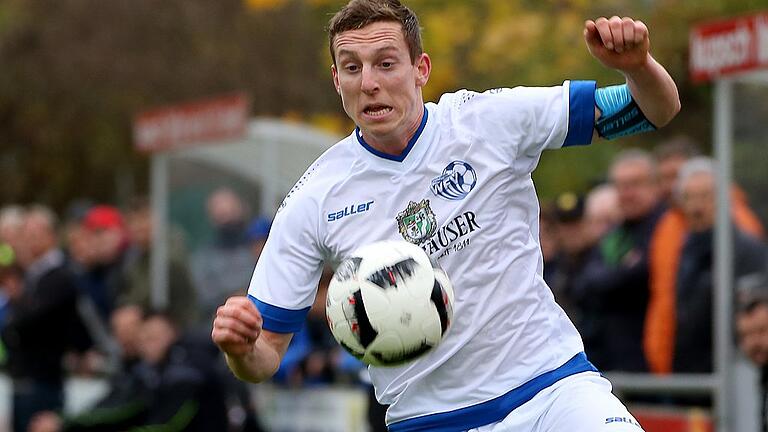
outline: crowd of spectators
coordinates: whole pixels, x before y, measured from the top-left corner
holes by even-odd
[[[151,204],[146,198],[132,199],[124,208],[79,202],[65,212],[63,224],[51,210],[39,205],[0,208],[0,359],[13,384],[13,430],[39,432],[87,430],[125,430],[151,424],[184,423],[187,430],[259,431],[260,427],[249,389],[232,377],[208,337],[215,310],[233,293],[245,294],[254,265],[269,234],[270,219],[259,217],[249,221],[245,203],[231,188],[219,188],[209,195],[206,208],[213,234],[198,250],[188,251],[181,231],[171,229],[168,238],[168,304],[163,310],[153,309],[150,279],[150,251],[153,232]],[[623,151],[613,160],[604,182],[585,192],[566,192],[541,205],[540,233],[545,277],[557,300],[581,331],[589,358],[601,370],[666,374],[712,372],[713,272],[713,229],[715,221],[715,167],[711,159],[701,156],[696,145],[683,137],[659,145],[653,153],[635,149]],[[746,356],[768,371],[768,265],[763,227],[738,185],[732,185],[732,208],[738,341]],[[336,384],[366,385],[362,365],[338,347],[329,332],[324,317],[324,297],[332,272],[326,270],[303,330],[295,335],[274,383],[294,387]],[[63,384],[68,373],[109,376],[110,392],[83,416],[64,414]],[[382,431],[382,409],[372,402],[370,423]]]
[[[253,390],[233,377],[210,339],[211,323],[216,310],[231,294],[245,294],[254,266],[270,232],[271,220],[262,216],[248,220],[246,206],[234,190],[224,187],[211,191],[205,206],[213,233],[196,251],[188,251],[182,230],[171,228],[166,240],[168,254],[167,305],[160,309],[154,307],[151,289],[150,252],[153,235],[153,218],[149,199],[139,196],[122,207],[78,201],[63,213],[62,221],[52,210],[40,205],[0,207],[0,367],[12,380],[12,428],[13,432],[114,431],[137,430],[150,425],[178,430],[263,431],[255,408]],[[274,384],[293,388],[340,383],[371,388],[359,376],[364,366],[337,346],[329,332],[324,315],[324,294],[332,273],[328,269],[321,280],[318,296],[303,330],[295,335]],[[110,391],[82,414],[64,412],[65,378],[77,375],[107,379]],[[375,420],[383,427],[383,410]]]
[[[714,267],[713,234],[716,213],[715,196],[716,178],[715,165],[711,159],[700,155],[697,146],[688,139],[679,137],[659,145],[653,153],[632,149],[621,152],[610,166],[606,181],[585,194],[565,193],[552,202],[542,204],[541,230],[545,277],[557,299],[581,331],[589,359],[603,371],[648,372],[656,374],[712,372],[713,344],[712,340]],[[750,208],[745,195],[737,185],[732,185],[734,285],[743,277],[768,271],[768,259],[762,224]]]

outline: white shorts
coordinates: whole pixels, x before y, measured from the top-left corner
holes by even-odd
[[[517,408],[501,421],[470,430],[471,432],[643,432],[643,429],[622,403],[612,393],[612,387],[609,381],[595,372],[584,372],[563,379],[541,391],[528,402]]]

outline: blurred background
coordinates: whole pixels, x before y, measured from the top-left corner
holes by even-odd
[[[208,337],[215,308],[230,294],[244,292],[278,204],[313,159],[353,129],[331,84],[326,23],[344,1],[327,0],[113,1],[79,0],[0,0],[0,324],[1,328],[0,431],[85,430],[100,422],[125,431],[132,420],[146,424],[170,421],[185,413],[208,430],[335,431],[381,430],[382,407],[375,405],[363,366],[344,354],[330,337],[324,319],[322,286],[305,329],[296,338],[274,383],[249,387],[232,379]],[[461,87],[481,91],[499,86],[556,86],[566,79],[596,79],[601,86],[622,83],[620,74],[603,68],[588,54],[582,36],[583,20],[604,16],[631,16],[649,25],[653,55],[677,81],[683,108],[675,120],[663,130],[590,147],[545,153],[533,177],[541,199],[545,276],[558,300],[583,334],[588,355],[607,374],[648,431],[764,431],[768,353],[768,290],[764,227],[768,224],[766,125],[768,118],[768,4],[763,0],[476,0],[414,0],[406,2],[420,17],[426,50],[435,66],[424,96],[429,102]],[[713,43],[698,54],[716,72],[691,69],[695,28],[702,37],[730,30],[734,35],[720,64]],[[148,379],[186,368],[196,371],[193,383]],[[731,194],[730,208],[715,205],[718,180]],[[716,220],[727,226],[726,249],[715,249]],[[743,67],[736,65],[741,41],[756,52]],[[728,153],[717,149],[718,124],[725,124]],[[706,23],[741,17],[757,17],[725,27]],[[738,39],[747,28],[755,41]],[[717,255],[730,263],[718,268]]]

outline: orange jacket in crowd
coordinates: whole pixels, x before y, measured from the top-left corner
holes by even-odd
[[[676,281],[680,256],[688,231],[685,216],[679,208],[672,208],[662,215],[652,235],[649,252],[649,285],[650,295],[645,323],[643,347],[649,369],[652,373],[661,374],[672,373],[672,368],[675,342],[676,308]],[[759,220],[749,207],[744,193],[736,187],[732,187],[732,217],[735,225],[745,233],[761,238],[764,234],[763,228]]]

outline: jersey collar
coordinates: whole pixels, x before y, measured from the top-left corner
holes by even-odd
[[[360,127],[355,127],[355,136],[362,147],[370,153],[380,158],[397,162],[403,162],[410,152],[420,137],[427,123],[429,112],[425,104],[424,111],[421,122],[417,130],[408,142],[406,148],[398,155],[393,155],[385,153],[375,149],[366,142],[360,133]]]

